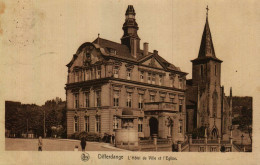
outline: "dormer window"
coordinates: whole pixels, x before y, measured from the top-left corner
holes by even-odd
[[[116,55],[117,53],[118,52],[114,49],[110,48],[109,51],[110,53]]]
[[[131,80],[131,70],[129,69],[127,69],[127,80]]]

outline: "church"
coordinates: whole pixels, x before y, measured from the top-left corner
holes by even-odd
[[[228,100],[224,92],[224,86],[221,86],[221,65],[222,61],[216,56],[211,35],[208,18],[208,12],[207,10],[206,21],[197,58],[193,60],[191,60],[192,64],[192,79],[187,80],[186,102],[187,116],[187,132],[191,133],[197,128],[205,128],[207,132],[207,136],[212,139],[216,139],[219,137],[223,139],[229,132],[230,127],[232,124],[232,87],[230,90],[230,99]]]
[[[203,138],[215,140],[218,140],[218,149],[210,147],[212,151],[220,150],[220,140],[230,139],[230,133],[232,122],[232,90],[230,90],[230,100],[225,95],[224,88],[221,84],[221,65],[222,61],[216,56],[209,26],[208,15],[207,11],[206,21],[197,58],[192,61],[192,79],[186,80],[187,73],[183,72],[180,68],[162,58],[157,50],[150,51],[148,42],[144,42],[142,48],[138,34],[139,27],[135,18],[136,13],[133,6],[129,5],[125,14],[125,21],[122,28],[123,32],[120,44],[98,36],[93,42],[86,42],[80,45],[70,62],[67,64],[68,72],[66,87],[67,129],[67,134],[69,138],[76,133],[84,132],[97,134],[101,137],[106,134],[115,135],[115,132],[123,128],[130,127],[136,130],[139,139],[150,139],[153,137],[160,139],[170,139],[173,144],[182,143],[183,151],[188,143],[188,135],[193,134],[200,129],[203,133]],[[202,145],[201,150],[206,150]],[[202,138],[197,136],[192,138]]]

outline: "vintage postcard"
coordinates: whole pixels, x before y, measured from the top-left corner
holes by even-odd
[[[150,1],[112,0],[44,1],[22,0],[0,1],[1,90],[1,111],[0,115],[1,125],[1,147],[0,164],[137,164],[243,164],[254,165],[259,164],[258,151],[259,126],[257,109],[260,89],[259,66],[260,4],[257,0],[243,1],[190,1],[186,0]]]

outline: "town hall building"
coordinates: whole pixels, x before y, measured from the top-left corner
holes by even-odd
[[[171,138],[173,142],[184,141],[185,137],[187,120],[186,113],[186,73],[180,70],[180,68],[166,61],[157,50],[149,51],[149,44],[144,41],[142,49],[138,32],[138,25],[135,18],[136,13],[132,5],[129,5],[125,14],[125,21],[123,25],[123,35],[120,43],[101,38],[99,37],[92,42],[83,43],[78,49],[67,66],[68,70],[66,89],[67,111],[67,131],[68,137],[77,132],[97,133],[102,137],[105,134],[115,134],[116,129],[121,129],[125,127],[131,127],[137,131],[139,139],[155,136],[161,139]],[[125,122],[127,117],[132,120],[129,122]],[[215,63],[219,60],[211,60]]]

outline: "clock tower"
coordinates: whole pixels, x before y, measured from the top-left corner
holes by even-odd
[[[133,6],[131,5],[129,5],[126,11],[125,16],[125,23],[124,23],[122,28],[124,32],[122,39],[121,37],[121,42],[122,44],[127,46],[128,47],[130,51],[132,56],[135,58],[136,58],[138,51],[139,53],[140,47],[140,39],[137,33],[137,32],[139,28],[137,23],[136,22],[135,16],[136,14]]]

